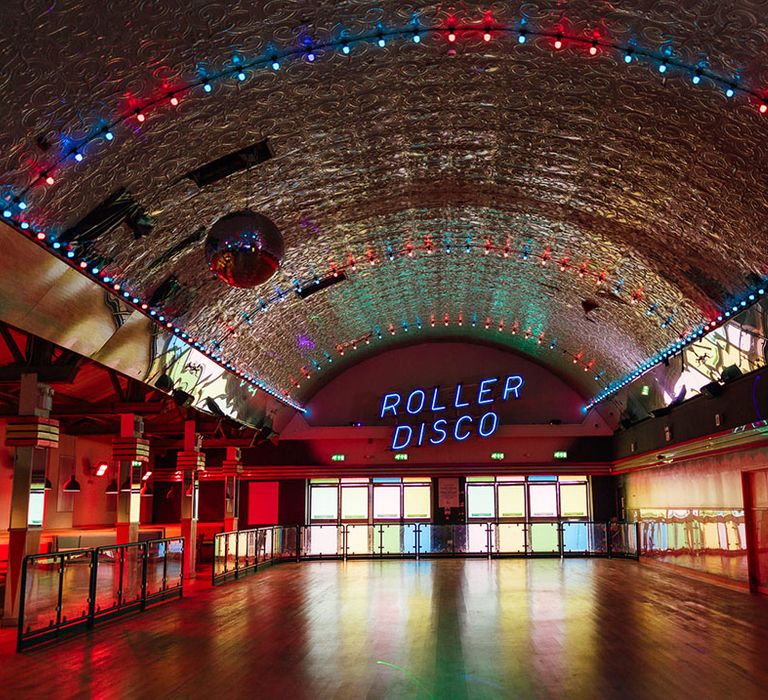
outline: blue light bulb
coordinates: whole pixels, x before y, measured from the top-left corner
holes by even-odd
[[[20,223],[20,225],[23,230],[25,230],[29,228],[29,223],[25,221]]]
[[[348,44],[344,44],[342,47],[342,53],[346,55],[349,55],[350,53],[350,48]]]
[[[518,43],[520,44],[524,44],[526,41],[526,37],[525,33],[521,32],[518,37]]]
[[[106,131],[104,135],[105,139],[109,141],[112,141],[114,138],[114,134],[110,131]]]
[[[630,52],[626,52],[624,56],[624,61],[626,64],[630,64],[632,62],[633,58],[631,53]]]
[[[384,48],[386,46],[386,42],[383,36],[382,36],[378,39],[377,43],[380,48]]]
[[[3,212],[3,216],[6,218],[10,218],[12,215],[12,213],[10,209],[5,209]]]
[[[237,79],[242,82],[243,80],[244,82],[246,78],[246,74],[244,72],[240,71],[237,75]]]
[[[731,98],[734,96],[735,92],[733,88],[729,86],[726,90],[725,94],[727,98]]]
[[[414,43],[420,43],[421,39],[420,34],[415,32],[412,38]]]
[[[311,51],[310,50],[307,54],[307,60],[310,62],[314,62],[315,58],[315,54]]]
[[[206,83],[203,85],[203,89],[206,93],[210,93],[212,90],[213,89],[211,84],[210,83]]]
[[[662,62],[659,66],[659,68],[658,69],[661,74],[665,73],[667,69],[667,64]]]
[[[83,157],[82,153],[78,152],[76,154],[75,152],[74,159],[78,162],[82,162],[83,158]]]
[[[692,82],[695,86],[699,84],[701,80],[701,75],[700,77],[699,73],[695,73],[692,78]]]
[[[280,63],[276,60],[275,59],[272,63],[272,69],[276,71],[278,71],[280,68]]]
[[[19,201],[18,203],[18,207],[20,210],[24,210],[28,207],[27,206],[26,202],[22,201]]]

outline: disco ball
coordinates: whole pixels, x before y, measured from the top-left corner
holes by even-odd
[[[273,222],[266,217],[248,210],[244,210],[223,217],[214,223],[207,236],[205,250],[206,258],[210,269],[224,282],[234,287],[251,288],[266,281],[277,271],[284,253],[284,242],[280,232]]]

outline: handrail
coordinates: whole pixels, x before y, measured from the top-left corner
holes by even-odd
[[[18,651],[70,632],[93,627],[96,622],[137,610],[145,610],[147,606],[166,599],[183,595],[184,538],[172,537],[146,541],[25,556],[22,567],[17,642]],[[177,573],[169,578],[169,557],[176,566]],[[37,599],[30,598],[34,591]]]
[[[212,575],[213,585],[276,562],[290,560],[371,558],[484,557],[490,558],[509,557],[605,557],[638,559],[639,555],[639,529],[637,523],[615,522],[541,520],[525,522],[482,521],[459,524],[402,523],[316,524],[301,526],[274,526],[218,533],[214,534],[214,551]],[[269,542],[270,548],[259,554]]]

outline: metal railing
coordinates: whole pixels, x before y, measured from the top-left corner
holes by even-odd
[[[256,570],[269,563],[288,560],[376,558],[483,557],[594,557],[639,558],[637,523],[570,521],[542,521],[538,522],[480,522],[455,525],[437,525],[422,523],[349,524],[345,525],[317,524],[302,526],[278,526],[214,534],[213,584]]]
[[[133,611],[146,609],[149,605],[171,597],[181,597],[183,589],[184,538],[166,538],[155,540],[26,556],[22,567],[17,645],[18,651],[69,633],[93,627],[95,623]]]

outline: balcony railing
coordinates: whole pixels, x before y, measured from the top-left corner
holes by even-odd
[[[559,521],[525,523],[505,522],[483,522],[455,525],[436,525],[424,523],[394,524],[315,524],[304,526],[278,526],[222,533],[214,535],[213,584],[259,569],[269,563],[290,560],[375,558],[480,557],[600,557],[638,558],[638,532],[636,523]]]
[[[181,537],[25,556],[23,563],[17,645],[18,651],[63,635],[92,627],[98,622],[133,611],[143,610],[155,603],[170,597],[181,597],[183,590],[184,541]]]

